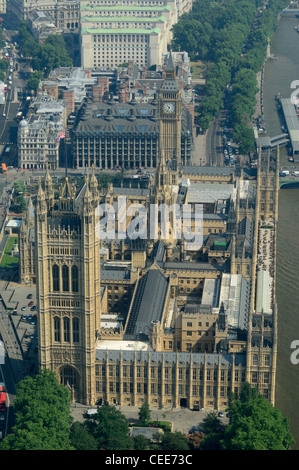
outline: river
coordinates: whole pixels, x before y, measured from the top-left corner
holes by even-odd
[[[279,193],[279,211],[277,249],[277,277],[276,294],[278,306],[278,352],[276,390],[276,405],[285,417],[290,419],[291,431],[296,442],[293,448],[299,450],[299,365],[292,364],[290,357],[292,352],[291,345],[292,341],[299,340],[299,278],[298,274],[299,258],[299,212],[298,208],[299,198],[299,188],[294,189],[281,189]],[[264,87],[263,94],[265,123],[268,136],[273,137],[281,133],[281,125],[275,105],[275,95],[280,92],[284,97],[289,98],[294,90],[291,86],[292,81],[299,80],[299,34],[295,31],[294,26],[299,24],[299,18],[281,17],[276,31],[271,40],[271,52],[276,58],[266,62],[264,73]],[[285,148],[281,152],[281,165],[290,165],[287,159]]]

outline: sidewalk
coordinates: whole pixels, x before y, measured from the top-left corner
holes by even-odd
[[[205,165],[206,163],[206,134],[199,134],[198,136],[194,136],[194,147],[191,154],[191,165],[200,166]]]

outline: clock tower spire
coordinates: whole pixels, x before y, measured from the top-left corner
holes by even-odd
[[[182,94],[177,81],[173,55],[170,51],[169,53],[165,70],[165,79],[160,90],[159,97],[159,104],[158,106],[160,122],[160,138],[159,147],[164,149],[164,157],[166,162],[172,160],[175,154],[177,157],[177,163],[181,165],[181,127],[182,105]]]

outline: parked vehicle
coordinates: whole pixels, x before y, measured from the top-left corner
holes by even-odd
[[[98,411],[97,409],[91,408],[92,409],[87,409],[85,415],[87,418],[91,418],[92,416],[96,415]]]
[[[6,406],[7,396],[5,388],[5,386],[4,382],[1,382],[0,385],[0,411],[6,411]]]

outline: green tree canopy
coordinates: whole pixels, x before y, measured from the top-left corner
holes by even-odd
[[[161,449],[166,450],[189,450],[189,447],[188,442],[184,435],[180,432],[176,431],[177,432],[165,432],[164,434],[160,435],[160,441]]]
[[[31,64],[34,71],[42,72],[43,75],[47,77],[52,69],[62,66],[72,66],[72,60],[67,51],[65,42],[62,36],[57,34],[49,35],[42,45],[38,43],[33,36],[29,28],[26,20],[20,21],[19,37],[20,52],[27,58],[31,58]],[[30,88],[34,90],[34,87]]]
[[[70,393],[64,386],[60,385],[54,372],[43,370],[40,373],[33,377],[28,376],[17,385],[17,395],[14,403],[15,417],[15,423],[10,434],[7,435],[0,445],[0,450],[70,450],[71,448],[69,436],[71,420],[70,411]]]
[[[13,185],[14,193],[18,195],[21,191],[21,193],[25,193],[26,187],[24,182],[20,180],[16,180]]]
[[[95,438],[90,434],[85,424],[76,421],[72,424],[70,432],[70,436],[71,444],[76,450],[97,450],[97,442]]]
[[[90,433],[91,433],[97,442],[98,449],[109,450],[127,450],[133,448],[133,441],[129,435],[129,429],[127,420],[123,414],[113,406],[105,405],[100,407],[92,422],[87,422],[86,424]]]
[[[150,419],[150,410],[149,405],[147,401],[145,401],[140,408],[139,413],[139,420],[143,423],[145,423],[149,421]]]
[[[239,396],[236,394],[231,397],[228,409],[230,416],[230,423],[225,429],[222,441],[222,448],[226,450],[289,450],[294,443],[294,440],[289,430],[289,420],[283,417],[280,411],[271,404],[260,394],[248,384],[245,384],[242,391]]]

